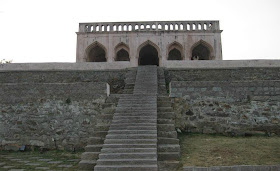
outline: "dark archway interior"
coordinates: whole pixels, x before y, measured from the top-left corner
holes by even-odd
[[[159,66],[159,62],[158,51],[152,46],[148,44],[148,45],[145,46],[140,50],[139,55],[139,65],[155,65]]]
[[[87,62],[106,62],[105,51],[104,49],[97,45],[96,47],[95,45],[94,49],[93,47],[89,53],[89,61]]]
[[[129,55],[127,51],[123,49],[122,49],[117,52],[117,56],[116,61],[130,61]]]
[[[171,50],[168,55],[168,60],[182,60],[181,53],[178,49],[175,48]]]
[[[208,48],[201,44],[200,44],[194,48],[192,52],[192,60],[209,60],[210,58],[210,52]]]

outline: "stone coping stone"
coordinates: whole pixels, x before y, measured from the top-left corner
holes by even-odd
[[[257,68],[276,67],[280,67],[280,60],[205,60],[203,61],[199,60],[195,61],[191,60],[184,60],[182,61],[165,61],[163,67],[170,69],[216,69],[235,68]]]
[[[49,71],[60,70],[64,71],[75,70],[117,70],[129,68],[134,67],[130,62],[126,62],[88,62],[66,63],[18,63],[0,64],[0,72],[13,71]],[[175,61],[165,61],[162,67],[178,69],[187,68],[197,68],[195,69],[204,68],[233,68],[256,67],[280,67],[280,60],[273,60],[203,60],[205,61],[199,60],[195,61],[191,60]]]
[[[201,167],[187,166],[183,167],[183,171],[280,171],[280,164],[278,165],[245,165],[227,166],[219,166],[205,167]]]
[[[87,62],[67,63],[16,63],[0,64],[0,72],[13,71],[55,71],[53,70],[60,71],[68,71],[72,70],[76,71],[83,70],[110,70],[118,70],[125,69],[131,67],[132,67],[130,62],[125,61],[119,62]]]

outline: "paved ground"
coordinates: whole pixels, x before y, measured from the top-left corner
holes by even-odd
[[[0,171],[30,171],[45,170],[50,171],[61,170],[65,170],[69,171],[74,170],[72,171],[77,170],[77,166],[79,161],[80,153],[73,154],[70,152],[47,152],[43,154],[41,154],[38,152],[1,152],[0,150]]]

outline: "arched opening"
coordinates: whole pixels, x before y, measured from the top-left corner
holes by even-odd
[[[105,51],[103,48],[98,45],[94,46],[89,52],[88,57],[88,62],[106,62]]]
[[[117,46],[116,44],[115,51],[115,58],[114,56],[115,61],[130,61],[129,53],[129,49],[128,44],[127,46],[124,42],[120,42]]]
[[[169,44],[167,53],[167,60],[182,60],[184,59],[183,48],[181,44],[175,41],[173,43]]]
[[[197,45],[194,49],[193,47],[192,54],[191,60],[210,60],[210,51],[207,47],[202,44]]]
[[[155,65],[159,66],[159,61],[158,52],[156,48],[149,44],[145,45],[147,46],[142,47],[139,53],[139,60],[138,58],[139,65]]]
[[[117,54],[116,61],[130,61],[129,55],[127,51],[124,49],[122,49],[118,51]]]
[[[175,48],[171,50],[168,55],[168,60],[182,60],[182,56],[180,51],[177,49]]]

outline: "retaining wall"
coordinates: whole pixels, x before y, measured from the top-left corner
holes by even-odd
[[[110,92],[110,88],[112,93],[121,93],[124,86],[124,81],[127,70],[87,71],[77,71],[73,70],[69,71],[38,71],[26,70],[24,71],[10,71],[0,72],[0,144],[3,149],[11,149],[15,150],[24,145],[37,146],[41,147],[65,149],[78,148],[83,148],[87,143],[88,138],[93,131],[93,128],[97,121],[96,117],[111,110],[110,105],[106,105],[106,100]]]
[[[166,70],[166,78],[169,85],[170,96],[172,100],[176,116],[176,126],[183,130],[191,132],[213,133],[232,134],[240,134],[265,133],[269,134],[273,133],[280,134],[280,68],[236,68],[234,69],[204,69]]]

